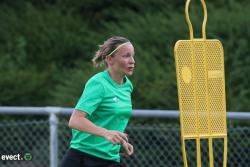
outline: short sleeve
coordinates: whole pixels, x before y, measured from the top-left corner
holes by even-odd
[[[99,82],[95,80],[91,79],[93,80],[89,80],[86,84],[83,92],[78,102],[75,107],[75,109],[86,112],[89,115],[91,115],[97,108],[101,102],[103,98],[104,94],[104,92],[103,85]]]

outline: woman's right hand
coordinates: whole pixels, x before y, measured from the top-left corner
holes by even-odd
[[[112,130],[107,130],[105,131],[103,136],[113,144],[121,144],[125,142],[128,142],[128,135],[124,133],[118,131]]]
[[[121,155],[127,158],[133,154],[134,152],[134,150],[133,145],[127,142],[123,143],[122,146],[123,150],[122,148],[123,152],[122,150]]]

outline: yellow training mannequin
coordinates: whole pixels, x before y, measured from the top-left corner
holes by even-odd
[[[213,154],[213,138],[224,138],[224,150],[223,167],[226,167],[227,157],[227,141],[226,110],[225,89],[224,66],[224,56],[222,44],[218,39],[206,39],[206,33],[207,11],[205,1],[201,0],[204,13],[204,18],[202,26],[202,38],[198,39],[194,38],[192,25],[190,21],[188,12],[190,0],[186,0],[186,4],[185,13],[190,32],[190,40],[181,40],[177,41],[174,48],[178,89],[179,107],[180,111],[181,135],[183,158],[185,167],[188,167],[185,148],[185,140],[196,139],[197,163],[197,167],[201,167],[200,139],[208,139],[209,145],[209,155],[210,167],[214,167]]]

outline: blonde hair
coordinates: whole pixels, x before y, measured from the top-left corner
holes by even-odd
[[[116,51],[118,49],[125,44],[130,42],[129,40],[123,37],[119,36],[114,36],[105,41],[104,42],[102,45],[99,45],[99,49],[96,52],[96,53],[93,58],[92,61],[95,67],[102,66],[104,63],[107,67],[105,60],[107,56],[112,56]]]

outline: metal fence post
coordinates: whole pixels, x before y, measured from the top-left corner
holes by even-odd
[[[50,113],[50,119],[49,117],[50,127],[50,167],[57,167],[58,165],[58,119],[55,113]]]

